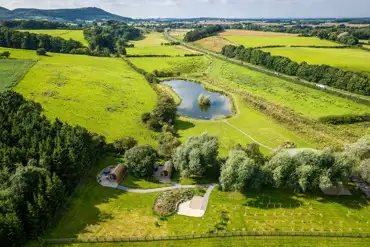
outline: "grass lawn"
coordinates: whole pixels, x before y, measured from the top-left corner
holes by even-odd
[[[192,51],[180,46],[163,46],[160,44],[169,42],[164,38],[162,33],[152,32],[153,33],[145,34],[143,39],[135,41],[130,41],[136,46],[133,48],[127,48],[127,55],[162,55],[179,56],[183,56],[186,54],[196,53]]]
[[[67,40],[72,39],[81,42],[83,45],[88,46],[88,42],[86,41],[84,37],[83,30],[66,30],[58,29],[55,29],[51,30],[20,30],[18,31],[34,33],[39,34],[44,34],[49,35],[55,37],[60,37]]]
[[[173,240],[169,241],[141,242],[119,243],[108,243],[86,244],[72,244],[58,245],[56,246],[71,247],[85,247],[89,246],[94,247],[140,247],[144,246],[161,247],[200,247],[198,246],[207,247],[238,247],[242,246],[247,247],[281,246],[288,247],[313,247],[311,246],[324,247],[332,246],[341,247],[359,247],[368,246],[370,243],[369,239],[338,238],[297,237],[229,237],[225,238],[200,239],[192,240]]]
[[[231,30],[220,34],[220,36],[237,44],[243,45],[246,47],[255,47],[275,45],[283,45],[287,46],[291,45],[308,46],[339,46],[339,44],[329,41],[325,40],[321,40],[315,37],[299,37],[295,35],[269,32],[248,31],[240,30]]]
[[[351,71],[364,72],[370,75],[370,52],[359,49],[341,49],[319,48],[291,48],[288,47],[284,48],[278,48],[262,49],[266,52],[270,52],[272,55],[288,57],[293,60],[298,62],[302,62],[304,61],[310,64],[325,64],[342,69]]]
[[[140,179],[135,177],[130,174],[129,174],[121,181],[120,185],[125,186],[130,188],[139,189],[150,189],[163,187],[174,186],[171,184],[166,184],[155,181],[151,181],[143,179]]]
[[[81,125],[92,131],[106,136],[109,141],[125,136],[132,136],[142,144],[157,144],[153,138],[155,134],[146,128],[141,120],[142,113],[152,111],[156,103],[157,95],[141,74],[134,71],[120,58],[104,58],[76,55],[55,54],[51,53],[45,57],[37,57],[40,59],[32,68],[14,90],[39,103],[43,106],[45,115],[50,118],[58,118],[72,125]],[[22,58],[37,58],[35,51],[11,50],[13,57]]]
[[[28,71],[34,63],[35,62],[34,60],[24,59],[0,59],[0,92],[11,88],[18,83],[18,82]]]
[[[259,193],[249,192],[244,194],[223,192],[216,188],[211,195],[206,214],[203,218],[194,218],[177,215],[170,216],[167,220],[160,220],[154,215],[152,208],[155,198],[161,193],[138,194],[121,191],[117,189],[103,187],[96,182],[96,172],[108,165],[116,164],[117,160],[108,158],[92,171],[86,182],[78,186],[67,210],[55,227],[45,234],[43,238],[62,238],[75,237],[79,238],[108,237],[182,235],[212,232],[236,231],[257,232],[291,232],[295,231],[314,232],[326,231],[345,232],[370,232],[370,225],[366,222],[370,221],[369,207],[363,199],[357,194],[349,197],[322,197],[321,193],[313,194],[298,194],[282,190],[263,191]]]

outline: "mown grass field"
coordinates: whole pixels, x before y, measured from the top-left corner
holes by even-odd
[[[117,189],[103,187],[96,182],[96,173],[101,169],[109,165],[116,164],[117,160],[108,157],[99,166],[92,170],[88,180],[83,184],[77,187],[76,191],[67,210],[57,225],[42,237],[47,238],[64,238],[73,237],[82,238],[140,236],[162,236],[181,235],[214,232],[230,232],[234,231],[259,232],[349,232],[358,233],[370,231],[369,218],[369,207],[359,194],[348,197],[323,197],[320,192],[309,194],[298,194],[282,190],[276,191],[248,192],[244,194],[223,192],[216,188],[211,195],[206,214],[203,218],[194,218],[177,215],[170,216],[167,220],[161,220],[153,213],[152,208],[154,202],[159,193],[138,194],[121,191]]]
[[[143,38],[139,40],[135,41],[131,41],[130,43],[134,44],[135,48],[127,48],[127,55],[161,55],[178,56],[182,56],[186,54],[190,54],[194,53],[194,52],[185,48],[181,46],[165,46],[160,44],[168,42],[164,37],[162,33],[154,32],[145,34]]]
[[[155,134],[146,128],[141,121],[141,115],[145,112],[151,112],[156,103],[157,95],[147,82],[144,77],[131,69],[126,62],[118,58],[106,58],[48,53],[47,57],[37,57],[35,51],[16,50],[11,49],[12,56],[18,58],[25,58],[40,59],[17,85],[14,90],[22,94],[27,98],[39,102],[43,106],[45,115],[50,118],[58,118],[72,125],[81,125],[92,131],[106,136],[109,141],[125,136],[131,136],[139,140],[140,144],[157,144],[153,138]]]
[[[85,39],[83,34],[83,30],[66,30],[58,29],[55,29],[51,30],[20,30],[18,31],[34,33],[39,34],[44,34],[49,35],[55,37],[60,37],[67,40],[72,39],[81,42],[83,45],[88,46],[88,42]]]
[[[0,92],[5,90],[10,89],[25,75],[34,63],[35,61],[27,59],[28,60],[14,59],[0,59]]]
[[[291,48],[287,47],[285,48],[276,48],[262,49],[266,52],[270,52],[272,55],[288,57],[293,60],[299,62],[306,62],[310,64],[325,64],[346,70],[360,72],[364,72],[370,75],[370,52],[359,49],[341,49],[319,48]]]
[[[170,31],[171,36],[172,36],[181,41],[183,41],[184,38],[187,32],[191,31],[191,29],[175,29]]]
[[[339,46],[338,44],[330,41],[325,40],[321,40],[315,37],[300,37],[293,35],[268,32],[245,31],[243,30],[231,30],[220,34],[220,36],[237,44],[243,45],[246,47],[255,47],[275,45],[283,45],[288,46],[292,45],[307,46]]]

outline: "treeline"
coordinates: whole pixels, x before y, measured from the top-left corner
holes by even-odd
[[[357,115],[353,114],[349,114],[347,115],[331,116],[327,116],[319,118],[319,121],[326,124],[340,125],[345,124],[351,124],[363,122],[370,122],[370,114]]]
[[[292,76],[296,76],[300,78],[308,81],[330,86],[336,88],[352,92],[363,95],[370,95],[370,78],[366,75],[356,72],[346,71],[326,65],[310,65],[305,62],[299,63],[293,61],[286,57],[277,56],[273,56],[269,53],[258,49],[246,48],[243,46],[238,46],[228,45],[223,47],[222,54],[227,57],[233,58],[253,64],[265,67],[272,70]]]
[[[122,55],[126,55],[126,47],[131,47],[126,43],[130,40],[138,39],[141,35],[141,31],[138,29],[121,22],[113,21],[109,21],[100,26],[93,26],[88,28],[84,30],[84,36],[89,44],[89,48],[94,52],[98,53],[107,54],[112,53]]]
[[[211,25],[213,26],[209,26],[201,28],[195,29],[185,34],[184,41],[187,42],[192,42],[208,37],[213,36],[220,32],[224,31],[224,27],[220,25]]]
[[[169,42],[163,43],[162,41],[161,46],[174,46],[181,45],[181,42]]]
[[[21,32],[5,27],[0,27],[0,46],[3,47],[23,49],[36,50],[40,48],[44,48],[47,52],[66,53],[74,53],[79,50],[83,50],[87,52],[86,48],[80,42],[70,39],[71,40],[66,40],[59,37],[53,37],[49,35],[29,33],[30,32]]]
[[[34,30],[41,29],[71,29],[71,26],[58,22],[45,21],[27,20],[5,20],[0,22],[0,25],[10,28],[19,29],[29,30],[36,29]]]
[[[104,153],[106,148],[105,138],[90,133],[85,129],[79,126],[73,127],[58,120],[51,122],[42,115],[42,109],[39,104],[25,100],[20,94],[10,91],[0,94],[0,221],[0,241],[2,246],[20,246],[29,238],[38,236],[52,223],[56,213],[67,198],[74,190],[79,182]]]

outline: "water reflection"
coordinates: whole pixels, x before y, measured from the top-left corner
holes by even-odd
[[[178,113],[181,115],[192,118],[208,120],[220,118],[232,115],[232,106],[230,101],[228,97],[218,93],[208,91],[200,84],[194,82],[183,80],[174,80],[170,81],[165,81],[161,83],[163,84],[171,86],[173,90],[177,93],[182,100],[181,104],[178,107]],[[211,104],[204,106],[200,106],[198,102],[198,98],[201,94],[211,97]]]

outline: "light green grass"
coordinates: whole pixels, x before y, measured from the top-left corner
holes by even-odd
[[[24,76],[31,67],[35,61],[31,60],[11,59],[0,59],[0,92],[5,90],[10,89]]]
[[[168,184],[160,183],[156,181],[151,181],[143,179],[140,179],[135,177],[130,174],[129,174],[121,181],[120,185],[125,186],[130,188],[139,189],[149,189],[165,187],[172,186],[172,184]]]
[[[130,61],[137,67],[143,69],[148,72],[153,72],[154,70],[163,71],[170,71],[175,73],[180,72],[180,76],[184,76],[190,74],[194,76],[201,76],[211,61],[208,57],[204,56],[199,57],[182,57],[160,58],[157,57],[153,58],[130,58]]]
[[[350,100],[323,92],[319,90],[313,89],[286,81],[281,79],[250,70],[240,66],[232,64],[219,60],[214,60],[209,76],[215,85],[222,87],[226,90],[236,90],[240,92],[244,91],[264,98],[276,104],[287,107],[304,116],[315,119],[325,116],[331,115],[358,114],[369,113],[370,109],[368,106],[354,102]]]
[[[55,29],[51,30],[20,30],[18,31],[33,33],[40,34],[44,34],[49,35],[55,37],[60,37],[67,40],[72,39],[81,42],[83,45],[88,46],[88,42],[86,41],[84,37],[83,30],[66,30],[58,29]]]
[[[285,36],[223,36],[232,42],[242,45],[246,47],[255,47],[275,45],[283,45],[287,46],[291,45],[308,46],[338,46],[338,44],[330,41],[325,40],[321,40],[315,37],[307,37]]]
[[[294,61],[299,62],[306,62],[310,64],[325,64],[346,70],[360,72],[365,72],[370,75],[370,52],[359,49],[342,49],[320,48],[290,48],[274,48],[264,49],[265,52],[270,52],[272,55],[288,57]]]
[[[49,53],[48,57],[37,57],[40,59],[14,89],[28,98],[40,103],[44,109],[44,114],[51,119],[58,118],[72,125],[80,125],[87,128],[91,131],[106,136],[109,141],[125,136],[131,136],[139,140],[140,144],[151,144],[156,145],[154,138],[155,134],[146,128],[141,120],[142,113],[153,111],[158,97],[144,77],[131,69],[126,62],[118,58],[104,58],[75,55],[69,55]],[[35,51],[11,50],[13,57],[24,58],[32,58],[36,57]]]
[[[163,46],[160,44],[168,42],[164,37],[162,33],[152,32],[144,35],[143,39],[135,41],[129,42],[134,44],[136,46],[133,48],[127,48],[127,55],[160,55],[179,56],[183,56],[186,54],[190,54],[194,53],[194,52],[183,47],[179,46]]]
[[[200,247],[198,246],[207,247],[260,247],[270,246],[277,247],[310,247],[314,246],[319,247],[327,247],[331,246],[342,247],[362,247],[370,245],[370,239],[354,238],[342,238],[308,237],[225,237],[223,238],[197,239],[193,240],[181,240],[159,241],[135,242],[123,243],[115,242],[117,243],[77,244],[68,244],[56,245],[62,247],[114,247],[140,247],[144,246],[151,247]]]
[[[344,232],[370,232],[370,225],[365,223],[370,220],[369,207],[363,199],[357,194],[349,197],[322,197],[321,193],[313,194],[297,194],[282,190],[263,191],[259,193],[249,192],[244,194],[222,192],[217,188],[212,192],[205,216],[201,218],[195,218],[176,215],[171,216],[165,221],[159,220],[152,210],[155,199],[160,193],[137,194],[125,192],[117,189],[103,187],[96,182],[96,174],[99,170],[108,165],[117,164],[116,160],[110,158],[102,162],[99,167],[92,169],[89,178],[85,183],[78,186],[67,210],[55,227],[45,234],[43,238],[65,238],[72,237],[81,238],[110,237],[181,235],[205,233],[212,231],[222,232],[241,231],[251,232],[255,231],[262,232],[300,231],[311,232],[327,231]],[[155,225],[159,222],[159,227]]]

